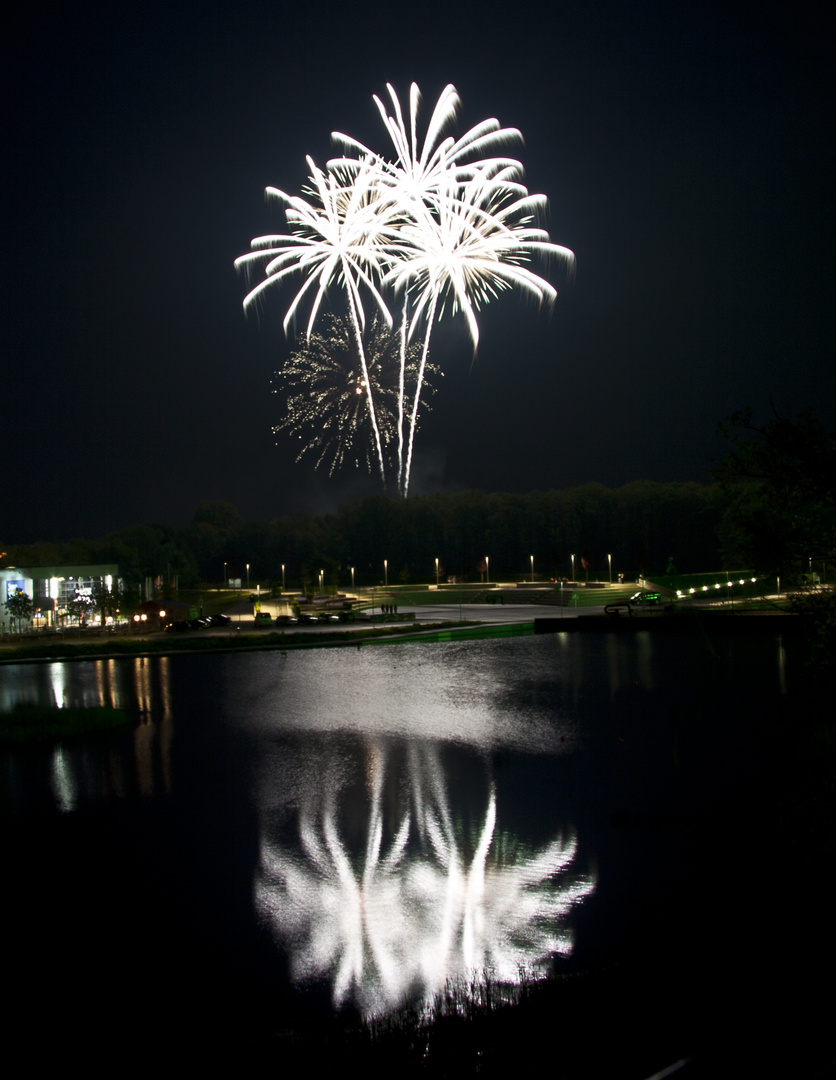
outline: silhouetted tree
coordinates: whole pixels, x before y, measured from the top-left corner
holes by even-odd
[[[23,591],[19,589],[9,597],[3,604],[13,623],[16,623],[19,630],[21,621],[25,620],[27,621],[32,618],[34,607],[32,599]]]
[[[720,427],[731,443],[731,449],[714,472],[730,502],[720,525],[721,547],[728,562],[765,572],[779,572],[787,582],[801,583],[812,567],[822,567],[836,558],[836,437],[809,410],[794,417],[776,417],[764,424],[756,424],[752,410],[736,413]]]

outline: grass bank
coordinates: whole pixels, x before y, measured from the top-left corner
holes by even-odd
[[[228,652],[352,646],[391,642],[416,641],[441,641],[516,635],[533,632],[533,621],[524,624],[484,625],[472,622],[444,621],[429,625],[407,622],[399,626],[374,627],[367,625],[318,633],[301,631],[245,633],[238,631],[220,635],[200,634],[177,636],[166,634],[146,638],[126,637],[107,637],[93,641],[72,641],[51,639],[43,642],[28,639],[19,643],[5,644],[0,649],[0,663],[41,662],[53,660],[98,659],[191,653]]]
[[[0,743],[16,745],[49,741],[75,736],[87,735],[93,732],[112,730],[129,724],[129,716],[122,710],[104,707],[76,708],[47,707],[30,704],[18,704],[11,713],[0,714]]]

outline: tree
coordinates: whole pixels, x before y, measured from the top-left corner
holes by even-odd
[[[99,580],[93,583],[92,592],[92,605],[99,613],[102,625],[106,623],[107,617],[116,614],[120,608],[121,598],[121,593],[117,582],[112,589],[108,589],[103,580]]]
[[[17,589],[14,594],[8,597],[4,604],[5,608],[13,623],[15,622],[19,625],[21,620],[31,620],[34,609],[33,601],[24,591]]]
[[[93,601],[91,596],[87,593],[81,593],[76,591],[72,598],[67,602],[67,609],[72,616],[76,618],[82,623],[93,608]]]
[[[804,584],[812,569],[820,572],[836,558],[836,434],[828,430],[809,410],[793,418],[777,416],[763,425],[756,424],[752,410],[737,413],[720,425],[733,446],[714,472],[730,503],[722,519],[719,532],[722,552],[728,564],[781,574],[787,584]]]

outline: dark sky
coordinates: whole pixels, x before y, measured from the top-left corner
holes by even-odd
[[[256,235],[285,228],[280,212],[262,198],[266,184],[297,192],[306,179],[305,154],[325,164],[332,129],[346,131],[383,150],[387,143],[371,97],[391,81],[405,102],[411,80],[422,86],[426,117],[445,83],[455,83],[463,101],[461,130],[491,115],[522,130],[528,187],[549,197],[550,236],[577,254],[577,275],[548,316],[507,294],[484,313],[476,362],[461,327],[450,323],[433,338],[447,375],[416,443],[412,493],[465,488],[527,491],[598,481],[614,486],[637,479],[706,481],[722,447],[715,430],[722,417],[750,404],[762,415],[815,406],[826,423],[836,423],[836,381],[833,363],[833,174],[828,37],[803,5],[764,6],[669,3],[355,5],[258,3],[82,3],[31,6],[4,38],[2,69],[5,129],[2,353],[5,370],[3,543],[97,535],[140,522],[183,524],[202,500],[228,499],[248,517],[323,510],[378,486],[354,472],[332,479],[294,461],[295,449],[270,431],[282,415],[269,381],[288,351],[280,326],[292,292],[269,295],[260,319],[243,317],[244,284],[231,265]]]

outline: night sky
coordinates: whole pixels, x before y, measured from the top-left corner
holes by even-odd
[[[433,358],[447,373],[417,440],[411,494],[468,488],[520,491],[642,479],[706,481],[723,445],[716,424],[747,404],[763,416],[815,406],[825,423],[836,424],[836,381],[832,359],[834,190],[827,35],[805,7],[668,3],[362,5],[255,3],[82,3],[28,6],[4,35],[2,67],[5,130],[2,349],[5,372],[3,543],[100,535],[138,523],[184,524],[203,500],[227,499],[247,517],[323,511],[380,486],[355,470],[333,478],[295,461],[295,446],[270,430],[283,416],[270,379],[289,351],[280,326],[293,292],[273,291],[258,318],[243,316],[244,283],[231,265],[256,235],[285,229],[282,210],[263,201],[266,184],[296,193],[306,180],[306,153],[322,164],[333,154],[330,131],[343,130],[382,150],[389,148],[372,97],[392,81],[405,103],[411,80],[423,89],[425,120],[446,82],[461,94],[460,131],[491,115],[523,131],[527,185],[548,196],[550,237],[577,254],[577,273],[548,314],[508,293],[483,313],[475,363],[461,319],[435,329]]]

